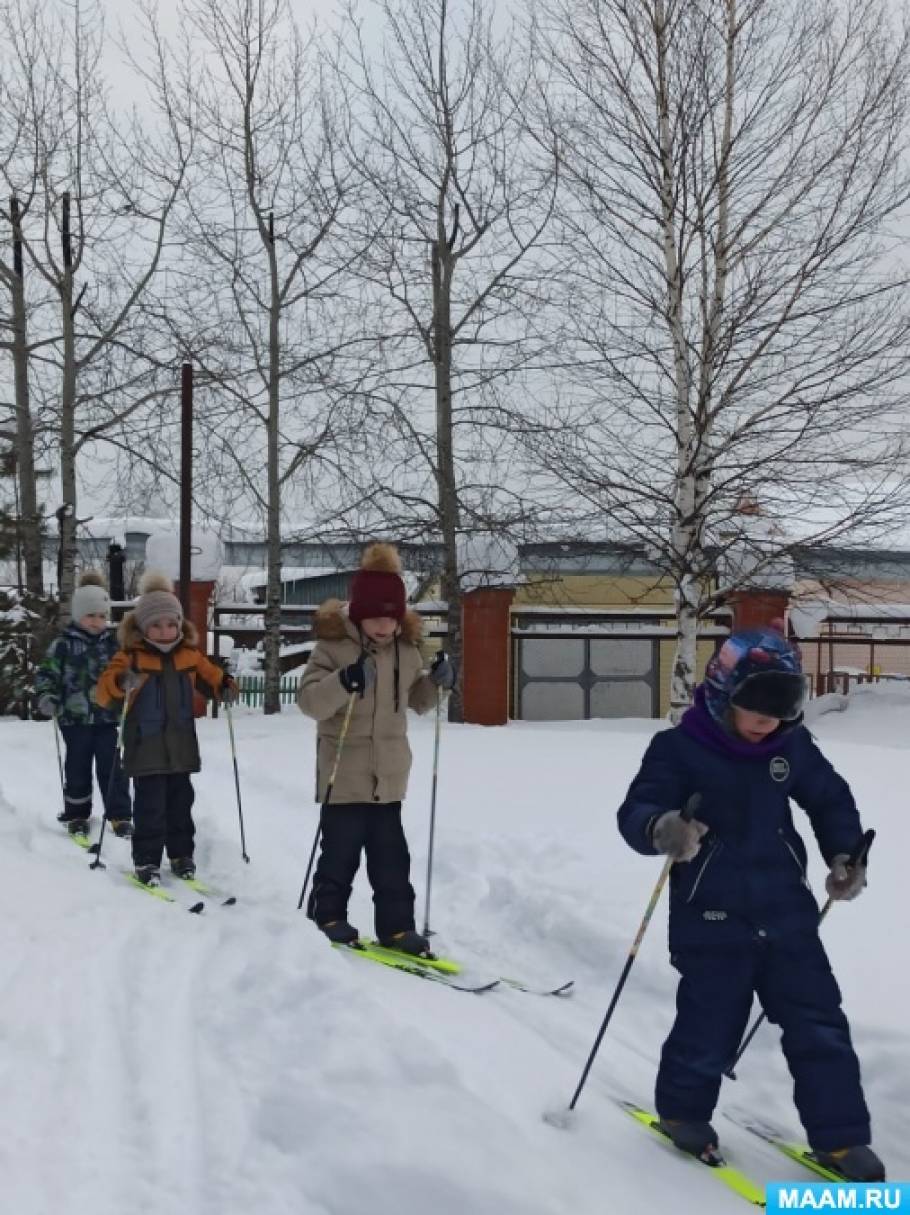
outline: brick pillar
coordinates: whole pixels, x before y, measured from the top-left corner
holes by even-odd
[[[198,634],[198,648],[204,654],[208,654],[209,607],[215,587],[215,581],[201,581],[193,580],[190,585],[190,603],[189,618],[195,626]],[[206,715],[208,702],[197,692],[194,697],[194,717],[202,717]],[[175,593],[180,596],[179,583],[175,583]]]
[[[464,722],[473,724],[506,725],[509,719],[509,687],[511,640],[510,633],[510,610],[514,595],[513,588],[480,588],[464,594],[462,607],[463,685]]]
[[[751,591],[739,591],[727,597],[726,602],[733,610],[733,631],[767,627],[772,624],[782,628],[789,602],[789,593],[785,590],[763,589]]]

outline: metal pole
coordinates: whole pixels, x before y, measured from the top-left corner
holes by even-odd
[[[432,934],[429,923],[429,916],[434,847],[439,754],[442,693],[441,688],[437,688],[435,730],[434,753],[432,781],[430,825],[428,848],[425,905],[423,932],[423,937],[428,937]]]
[[[90,849],[95,855],[95,859],[90,865],[91,869],[106,868],[100,859],[107,820],[107,806],[111,799],[118,766],[122,765],[123,738],[129,701],[129,693],[125,692],[124,701],[119,720],[115,752],[108,784],[107,795],[102,811],[101,830],[97,844]]]
[[[763,1009],[740,1045],[735,1055],[723,1072],[728,1079],[736,1080],[735,1068],[767,1016]],[[858,864],[865,864],[868,853],[875,836],[875,831],[870,828],[863,836],[859,843],[854,849],[846,863],[848,868],[853,868]],[[823,922],[834,901],[829,896],[819,916],[819,925]]]
[[[62,795],[65,801],[65,784],[63,764],[62,760],[60,742],[60,737],[57,713],[55,712],[52,719],[53,724],[57,761]]]
[[[251,861],[246,849],[238,766],[231,708],[230,704],[225,704],[225,711],[228,723],[234,775],[239,820],[242,857],[247,864]]]
[[[350,694],[346,712],[336,748],[335,760],[327,787],[325,798],[320,809],[320,818],[316,831],[297,907],[299,911],[303,906],[307,887],[309,883],[321,831],[321,821],[322,813],[329,804],[354,706],[358,693],[355,691]]]
[[[569,1105],[569,1111],[574,1110],[618,1001],[652,916],[675,861],[672,857],[667,857],[652,893],[604,1018]],[[701,801],[701,794],[695,793],[690,797],[681,813],[681,817],[687,821],[693,817]]]

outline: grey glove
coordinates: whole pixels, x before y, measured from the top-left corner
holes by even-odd
[[[657,851],[679,862],[690,862],[698,853],[702,838],[709,830],[708,826],[696,819],[687,820],[683,819],[680,811],[669,811],[659,816],[653,824],[651,832],[651,841]]]
[[[131,669],[128,669],[117,677],[117,683],[127,698],[139,685],[141,681],[140,675]]]
[[[50,694],[45,694],[38,699],[36,707],[39,714],[46,718],[52,718],[56,716],[58,711],[58,706],[56,701]]]
[[[829,873],[825,881],[825,888],[830,898],[835,901],[850,901],[857,897],[862,891],[866,884],[866,867],[863,863],[852,867],[848,866],[849,854],[838,854],[832,860]]]
[[[454,666],[449,660],[445,652],[440,651],[434,659],[429,671],[429,677],[432,683],[443,690],[449,691],[454,687],[456,679]]]

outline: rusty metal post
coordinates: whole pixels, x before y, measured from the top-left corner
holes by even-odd
[[[182,367],[181,386],[181,446],[180,501],[179,570],[180,598],[185,617],[189,618],[190,606],[192,524],[192,420],[193,398],[193,369],[191,363],[184,363]]]

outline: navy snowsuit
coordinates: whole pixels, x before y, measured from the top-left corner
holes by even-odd
[[[55,704],[57,719],[65,744],[64,806],[60,821],[88,819],[92,813],[93,790],[92,770],[93,763],[108,820],[126,820],[132,817],[128,781],[116,757],[118,714],[97,704],[94,691],[98,678],[117,650],[116,639],[108,630],[94,635],[73,622],[52,643],[37,674],[35,690],[37,698],[48,696]]]
[[[782,1029],[782,1045],[794,1082],[794,1099],[812,1148],[828,1151],[870,1142],[869,1116],[840,993],[818,935],[819,909],[806,877],[807,853],[791,817],[790,798],[806,811],[825,861],[853,849],[863,830],[849,786],[833,769],[802,725],[781,729],[770,743],[761,744],[754,759],[724,748],[722,728],[715,725],[716,743],[704,726],[696,737],[682,726],[658,733],[651,742],[618,815],[621,834],[637,852],[655,855],[649,831],[658,815],[682,808],[694,792],[703,796],[695,817],[710,827],[694,860],[671,868],[669,940],[672,964],[680,973],[676,1021],[664,1045],[656,1087],[656,1109],[663,1119],[709,1121],[718,1097],[722,1074],[743,1036],[755,992],[770,1021]]]

